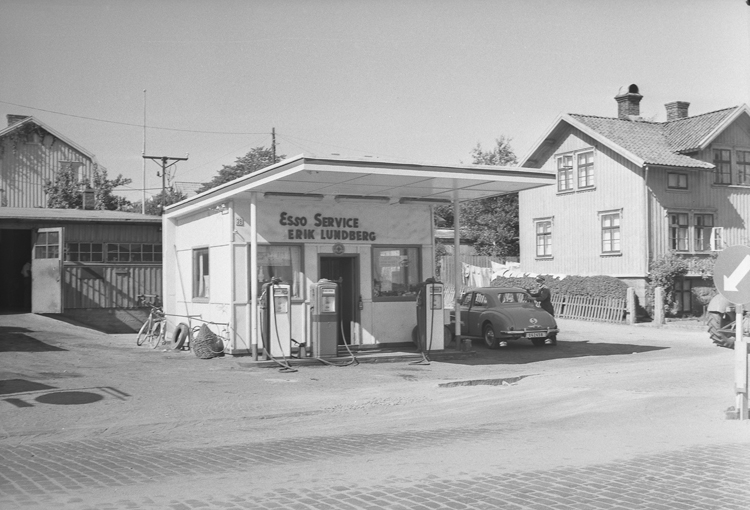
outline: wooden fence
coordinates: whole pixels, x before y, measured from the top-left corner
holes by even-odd
[[[622,299],[574,295],[552,295],[552,302],[555,312],[555,316],[560,318],[608,322],[621,323],[626,321],[626,300]]]

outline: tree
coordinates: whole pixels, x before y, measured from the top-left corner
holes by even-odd
[[[49,179],[45,181],[43,188],[47,196],[47,204],[48,208],[73,209],[83,209],[83,190],[89,188],[94,190],[94,210],[120,210],[128,208],[132,204],[124,197],[113,195],[114,188],[130,184],[133,180],[118,175],[113,181],[108,178],[106,169],[102,168],[95,164],[93,168],[93,180],[83,179],[79,180],[77,174],[77,166],[70,164],[66,164],[56,173],[54,181]]]
[[[495,256],[519,256],[518,237],[518,193],[510,193],[505,195],[466,202],[461,205],[461,237],[471,242],[477,254]],[[479,142],[471,152],[472,159],[474,164],[505,166],[517,164],[517,158],[511,147],[509,138],[501,136],[491,150],[484,151]],[[450,228],[455,223],[452,204],[435,208],[436,222],[440,225]]]
[[[261,146],[252,149],[244,156],[237,158],[234,165],[225,165],[211,181],[203,184],[197,191],[199,193],[233,180],[271,165],[285,158],[285,155],[279,155],[274,158],[273,149]]]
[[[159,216],[162,214],[162,203],[164,207],[166,207],[183,200],[187,198],[186,194],[173,188],[169,188],[146,200],[145,209],[145,214]],[[134,211],[141,212],[140,202],[134,205]]]

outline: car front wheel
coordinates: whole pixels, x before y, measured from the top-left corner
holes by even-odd
[[[486,324],[483,331],[483,336],[486,346],[490,349],[497,349],[499,346],[499,340],[496,338],[494,330],[491,324]]]

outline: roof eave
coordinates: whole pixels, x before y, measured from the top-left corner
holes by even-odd
[[[692,150],[703,150],[707,148],[724,129],[725,129],[741,115],[744,113],[750,116],[750,108],[746,103],[736,107],[734,112],[726,118],[720,123],[699,142],[697,148]]]
[[[94,162],[97,162],[96,157],[92,152],[71,140],[46,124],[32,116],[28,116],[28,117],[0,131],[0,138],[1,138],[9,134],[15,130],[28,123],[32,123],[36,124],[63,142],[80,152]]]

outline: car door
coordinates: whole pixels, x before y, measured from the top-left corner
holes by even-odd
[[[474,294],[473,292],[468,292],[463,295],[460,301],[459,305],[461,321],[461,334],[464,336],[469,336],[472,334],[469,329],[469,316],[472,302]]]
[[[482,336],[482,321],[481,317],[482,313],[486,311],[488,306],[488,300],[486,295],[475,291],[470,310],[468,322],[469,333],[468,334],[472,336]]]

